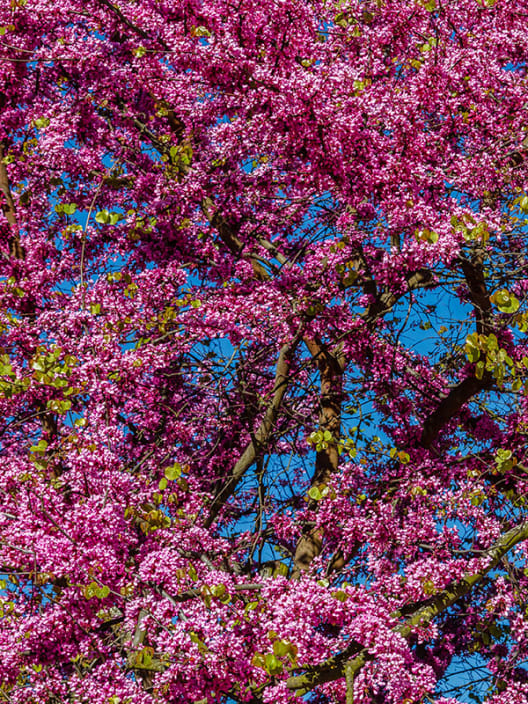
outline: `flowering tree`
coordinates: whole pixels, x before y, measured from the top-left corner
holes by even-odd
[[[527,4],[522,0],[115,0],[5,0],[0,8],[0,406],[1,410],[0,537],[0,700],[14,704],[84,702],[119,704],[306,701],[361,703],[456,702],[463,694],[495,704],[520,704],[528,699],[528,618],[527,613],[528,359],[527,160]]]

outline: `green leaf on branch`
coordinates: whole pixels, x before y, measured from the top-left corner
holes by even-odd
[[[122,217],[120,213],[115,212],[111,212],[105,209],[104,210],[97,212],[95,216],[95,221],[100,224],[106,224],[115,225]]]
[[[471,347],[466,349],[468,350],[466,352],[469,362],[474,363],[478,361],[480,356],[480,352],[477,348]]]
[[[276,640],[273,644],[273,654],[279,658],[287,656],[293,664],[297,655],[298,650],[297,646],[296,646],[289,641],[284,639],[279,639],[281,640]]]
[[[419,241],[423,241],[432,244],[438,243],[439,236],[436,232],[427,228],[423,228],[425,229],[415,231],[415,238]]]
[[[320,501],[324,498],[329,494],[329,487],[324,484],[319,484],[319,485],[311,487],[308,492],[308,496],[313,500]]]
[[[477,362],[480,356],[480,344],[479,335],[476,333],[472,333],[467,337],[464,350],[465,348],[466,355],[469,361],[473,363]]]
[[[264,654],[258,652],[254,654],[251,664],[266,671],[269,675],[273,676],[281,673],[284,667],[282,662],[276,657],[274,653],[268,653]]]
[[[513,455],[511,450],[502,449],[498,449],[495,458],[497,472],[504,473],[512,469],[513,465],[517,463],[517,459]]]
[[[47,408],[53,412],[60,414],[64,414],[68,412],[71,408],[72,404],[69,399],[64,399],[60,400],[56,399],[51,400],[47,401]]]
[[[83,592],[85,598],[89,600],[95,597],[102,599],[107,597],[110,593],[110,588],[106,585],[101,586],[97,582],[93,581],[91,583],[84,587]]]
[[[48,443],[45,439],[40,439],[37,445],[33,445],[30,449],[32,452],[39,453],[44,453],[48,447]]]
[[[177,479],[181,476],[181,465],[177,462],[170,466],[165,468],[164,473],[166,480],[173,481]]]
[[[41,117],[43,118],[37,118],[34,120],[34,124],[37,129],[42,129],[50,125],[50,119],[46,117]]]
[[[211,33],[206,27],[202,26],[193,26],[191,29],[191,35],[197,37],[210,37]]]
[[[491,297],[491,301],[496,305],[499,310],[504,313],[515,313],[519,309],[520,305],[519,301],[515,296],[505,289],[501,289],[493,294]]]

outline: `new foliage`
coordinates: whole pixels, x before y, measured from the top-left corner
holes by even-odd
[[[459,695],[496,704],[520,704],[528,698],[527,517],[528,238],[527,3],[523,0],[69,0],[3,0],[0,7],[0,410],[2,416],[0,490],[0,699],[13,704],[142,704],[306,701],[372,703],[456,702]]]

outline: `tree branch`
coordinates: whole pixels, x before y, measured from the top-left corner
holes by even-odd
[[[332,437],[327,443],[327,447],[316,453],[315,470],[310,485],[327,484],[338,470],[339,456],[337,442],[339,438],[341,429],[341,410],[343,395],[343,375],[346,364],[346,360],[340,346],[336,353],[331,352],[320,341],[305,338],[305,343],[319,369],[320,377],[319,430],[323,432],[327,431],[331,433]],[[301,571],[307,571],[314,558],[321,554],[322,544],[322,534],[320,528],[316,527],[302,534],[297,544],[294,559],[293,579],[298,577]],[[312,502],[312,509],[316,508],[316,502]]]
[[[423,448],[430,448],[440,431],[458,412],[464,404],[481,391],[491,387],[493,380],[489,371],[485,371],[483,376],[480,380],[474,376],[466,378],[450,391],[447,397],[442,401],[434,412],[425,420],[420,443]],[[468,287],[476,318],[476,330],[478,334],[489,334],[491,330],[492,307],[486,285],[482,261],[482,254],[479,249],[471,261],[461,257],[461,264]]]
[[[262,259],[253,253],[244,253],[244,245],[238,236],[239,226],[235,223],[231,223],[220,213],[214,210],[214,205],[211,198],[207,197],[203,199],[201,206],[203,212],[211,226],[217,230],[223,242],[234,255],[250,260],[255,278],[261,281],[269,280],[270,275],[262,264]],[[267,264],[271,265],[268,261]]]
[[[342,352],[332,353],[319,341],[305,338],[305,343],[319,368],[321,393],[320,398],[319,429],[323,431],[327,430],[332,433],[332,439],[328,444],[328,448],[316,453],[316,464],[311,486],[328,482],[333,474],[338,470],[339,457],[337,445],[341,423],[341,408],[343,396],[343,376],[347,361]],[[307,571],[314,558],[321,554],[323,539],[321,530],[317,526],[302,535],[297,544],[294,559],[293,579],[298,577],[302,571]],[[373,329],[377,320],[391,310],[401,296],[386,291],[376,295],[376,299],[367,309],[363,315],[369,329]],[[434,277],[428,269],[421,269],[408,274],[407,281],[409,290],[430,286]],[[334,556],[329,566],[330,570],[338,569],[343,566],[346,558],[339,550]],[[364,284],[364,291],[369,292],[377,292],[374,280],[369,277]]]
[[[430,448],[442,428],[456,415],[463,405],[479,392],[490,387],[492,382],[492,378],[490,372],[485,372],[481,380],[474,376],[466,378],[449,392],[446,398],[442,400],[436,410],[428,416],[424,423],[420,444],[424,448]]]
[[[289,382],[289,369],[291,356],[302,338],[300,329],[290,342],[282,346],[277,362],[273,392],[271,401],[258,428],[249,444],[233,468],[232,472],[220,491],[216,495],[209,510],[209,514],[204,523],[205,527],[209,528],[216,518],[220,510],[226,501],[234,492],[238,484],[246,472],[255,460],[259,451],[265,447],[271,436],[278,413]]]
[[[390,291],[384,291],[378,295],[374,302],[370,304],[362,316],[368,326],[372,326],[378,318],[389,312],[396,303],[402,294],[398,295]],[[406,277],[408,289],[410,291],[430,286],[433,282],[433,275],[430,270],[423,268],[416,271],[410,272]]]
[[[9,240],[10,257],[20,260],[24,259],[24,253],[20,241],[18,229],[15,205],[11,192],[6,166],[4,161],[5,151],[5,144],[0,141],[0,189],[4,196],[5,201],[2,205],[2,209],[5,215],[12,233]]]
[[[467,574],[460,580],[450,585],[420,607],[403,622],[394,627],[393,631],[408,639],[415,626],[428,623],[457,602],[479,583],[489,572],[495,568],[503,557],[520,542],[528,539],[528,520],[506,532],[485,554],[488,559],[487,565],[477,572]],[[286,683],[288,688],[301,696],[312,690],[315,686],[336,680],[347,674],[347,678],[353,677],[372,656],[367,649],[354,642],[339,654],[314,667],[307,668],[307,672],[301,675],[290,677]],[[398,618],[402,615],[396,611],[391,617]]]
[[[474,255],[471,261],[462,257],[460,259],[461,265],[468,287],[472,304],[474,308],[476,317],[476,329],[478,334],[489,334],[490,330],[490,320],[492,316],[492,307],[487,288],[484,276],[483,261],[483,251],[479,248]]]

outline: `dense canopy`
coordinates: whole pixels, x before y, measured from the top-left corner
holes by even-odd
[[[450,704],[461,701],[524,704],[528,698],[528,525],[526,497],[528,486],[528,231],[528,2],[522,0],[96,0],[3,0],[0,9],[0,701],[16,704],[177,704],[263,703]]]

